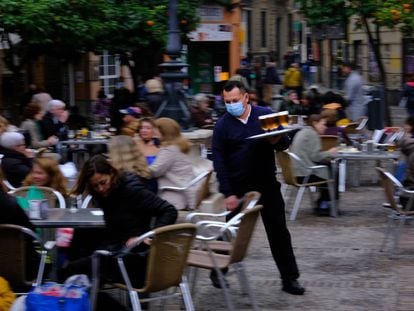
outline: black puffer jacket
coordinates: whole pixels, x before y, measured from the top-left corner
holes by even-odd
[[[155,216],[155,222],[154,227],[159,227],[175,223],[177,216],[177,211],[173,205],[155,195],[144,187],[137,175],[130,173],[124,173],[118,182],[107,197],[102,197],[96,194],[92,194],[95,202],[95,206],[104,210],[104,217],[111,242],[115,244],[120,243],[124,244],[130,237],[138,236],[150,230],[151,220]]]
[[[23,210],[18,204],[15,198],[0,190],[0,224],[13,224],[18,225],[34,230],[34,227]]]
[[[32,163],[33,159],[27,157],[22,153],[6,148],[0,146],[0,154],[5,155],[1,161],[1,167],[6,179],[15,187],[20,187],[24,179],[28,175],[32,168]]]

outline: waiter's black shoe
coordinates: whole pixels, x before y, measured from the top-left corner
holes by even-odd
[[[305,288],[301,286],[297,280],[287,280],[289,281],[284,281],[282,282],[283,286],[282,285],[282,290],[290,294],[295,295],[303,295],[305,292]]]
[[[219,280],[219,277],[216,271],[214,270],[213,269],[210,273],[210,278],[213,286],[217,288],[222,288],[221,284]],[[224,279],[224,283],[226,288],[228,288],[230,287],[229,284],[225,278]],[[227,273],[228,269],[223,270],[223,274]]]

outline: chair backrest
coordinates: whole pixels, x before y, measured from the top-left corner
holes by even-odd
[[[339,136],[335,135],[320,135],[321,141],[321,149],[322,151],[326,151],[334,147],[337,147],[338,145],[339,140]]]
[[[286,184],[296,186],[297,182],[296,177],[294,173],[292,160],[288,152],[284,151],[281,151],[276,153],[276,158],[277,156],[278,163],[281,168],[284,181]]]
[[[241,210],[242,212],[248,209],[250,209],[256,206],[261,196],[260,192],[254,191],[249,191],[251,192],[247,192],[243,197],[242,205]]]
[[[376,167],[377,172],[378,171],[380,178],[385,194],[386,198],[388,202],[394,210],[399,211],[401,210],[398,205],[396,201],[394,196],[396,188],[401,188],[402,190],[403,186],[391,173],[380,167]]]
[[[356,129],[358,131],[362,131],[366,126],[368,121],[368,117],[364,116],[359,119],[359,123]]]
[[[350,123],[346,125],[345,125],[344,129],[346,134],[357,134],[358,132],[357,127],[358,129],[359,123],[353,122],[351,123]]]
[[[53,208],[57,207],[62,208],[66,208],[66,202],[62,194],[55,190],[51,188],[47,187],[37,187],[36,185],[36,189],[42,192],[44,196],[49,202],[49,207]],[[32,188],[32,186],[23,186],[9,192],[14,196],[19,196],[26,197],[30,188]]]
[[[210,182],[213,172],[211,169],[209,172],[203,173],[207,175],[202,175],[204,179],[204,180],[197,191],[196,195],[195,204],[195,209],[198,209],[200,206],[203,200],[207,198],[210,194]]]
[[[184,224],[178,224],[161,227],[154,230],[154,234],[151,243],[147,264],[147,270],[145,284],[143,291],[148,292],[155,292],[169,288],[173,286],[178,286],[181,282],[184,271],[186,266],[187,258],[196,234],[196,225],[186,223]]]
[[[34,253],[29,251],[33,249],[33,240],[41,243],[34,232],[27,228],[15,225],[0,225],[0,275],[6,279],[14,290],[20,289],[31,285],[35,276],[28,275],[28,268],[30,264],[26,260],[35,258],[31,258]]]
[[[243,215],[239,224],[236,236],[232,243],[232,248],[231,253],[230,264],[232,263],[241,262],[247,254],[248,247],[250,243],[251,238],[253,234],[257,219],[259,215],[260,211],[263,207],[262,205],[257,205],[254,207],[246,210],[241,213],[245,215]]]

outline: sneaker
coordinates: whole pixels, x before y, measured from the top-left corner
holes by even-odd
[[[384,203],[381,205],[385,208],[391,208],[391,204],[389,203]]]

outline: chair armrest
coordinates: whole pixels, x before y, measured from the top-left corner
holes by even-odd
[[[56,241],[49,241],[45,242],[43,246],[45,250],[46,249],[48,251],[52,250],[55,246],[56,245]]]
[[[201,173],[189,182],[190,183],[183,187],[164,186],[159,188],[159,190],[165,190],[178,191],[182,191],[186,190],[200,181],[204,178],[209,174],[210,174],[210,171],[205,171]]]
[[[226,212],[218,213],[213,213],[195,212],[191,213],[186,216],[186,222],[194,223],[193,222],[193,218],[196,217],[224,217],[230,213],[229,211],[224,211]]]

